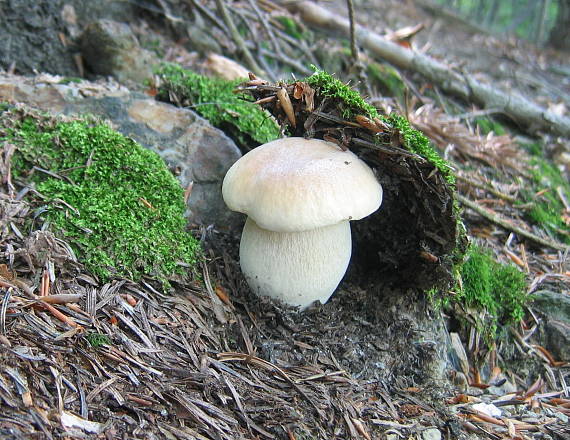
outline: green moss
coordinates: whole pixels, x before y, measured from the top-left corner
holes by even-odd
[[[12,164],[13,175],[34,185],[44,199],[45,215],[55,233],[69,242],[89,271],[105,280],[113,276],[126,276],[136,280],[145,274],[164,280],[171,274],[181,270],[179,263],[195,264],[199,247],[198,243],[185,229],[183,190],[160,157],[105,125],[87,120],[62,121],[35,115],[22,119],[10,120],[9,127],[4,127],[0,119],[0,133],[17,147]],[[36,169],[32,174],[28,172],[34,167],[49,170],[49,174]]]
[[[443,159],[431,144],[428,138],[421,132],[412,128],[406,118],[395,113],[388,116],[379,115],[377,109],[365,101],[358,92],[326,72],[313,66],[316,72],[305,80],[311,87],[315,88],[320,95],[339,100],[338,104],[342,117],[349,120],[358,115],[364,115],[371,118],[378,117],[399,132],[403,141],[404,147],[426,159],[436,167],[450,185],[455,185],[455,177],[452,169],[448,162]]]
[[[304,80],[312,87],[318,90],[319,94],[323,96],[339,100],[339,109],[343,118],[349,120],[358,115],[364,115],[370,117],[379,117],[376,108],[364,101],[364,100],[358,92],[323,70],[318,69],[314,66],[312,66],[315,70],[314,74]]]
[[[275,120],[258,106],[239,97],[234,92],[235,88],[242,80],[232,81],[206,77],[172,64],[167,64],[162,66],[158,72],[162,80],[162,84],[159,90],[159,99],[168,100],[171,93],[184,105],[188,105],[215,126],[223,130],[241,145],[251,147],[252,140],[258,144],[263,144],[280,137],[280,130]]]
[[[543,154],[542,144],[539,142],[533,142],[529,143],[520,143],[520,145],[526,149],[529,153],[530,154],[534,156],[542,157],[544,153]]]
[[[496,261],[490,252],[482,249],[477,246],[472,246],[469,250],[465,261],[461,268],[461,274],[462,286],[456,296],[452,297],[454,302],[461,304],[465,307],[475,311],[478,318],[477,324],[481,332],[489,339],[495,336],[498,326],[518,322],[523,318],[525,306],[529,300],[526,290],[525,275],[512,264],[508,265],[502,264]]]
[[[567,200],[570,200],[570,184],[562,175],[558,168],[547,161],[539,157],[533,157],[530,162],[531,167],[531,184],[524,186],[521,190],[521,195],[523,200],[522,204],[530,204],[530,208],[527,212],[527,217],[532,221],[544,229],[554,237],[570,245],[570,226],[564,216],[566,208],[559,195],[558,191],[562,192]]]
[[[399,73],[392,67],[387,64],[373,63],[367,64],[366,71],[368,78],[372,85],[377,87],[381,95],[396,97],[396,98],[403,99],[406,87]]]
[[[58,84],[62,84],[79,83],[83,81],[83,79],[82,78],[72,77],[65,77],[58,82]]]
[[[93,348],[97,348],[106,345],[111,345],[112,343],[110,338],[106,335],[99,333],[93,332],[95,333],[90,333],[85,336],[85,337],[88,342]]]
[[[295,19],[289,16],[277,16],[273,18],[282,25],[285,33],[298,40],[307,40],[311,38],[311,33],[303,29]]]
[[[450,185],[455,185],[455,176],[452,168],[448,162],[442,158],[431,144],[428,138],[421,132],[412,128],[406,118],[400,115],[394,113],[389,116],[384,118],[388,124],[397,129],[400,133],[403,139],[405,148],[423,157],[435,166]]]
[[[490,118],[486,117],[475,118],[475,123],[479,128],[480,132],[485,135],[493,131],[496,135],[504,135],[507,133],[503,125],[496,121]]]

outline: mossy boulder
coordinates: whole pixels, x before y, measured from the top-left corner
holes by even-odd
[[[217,78],[210,78],[172,64],[164,64],[157,72],[161,82],[157,98],[179,105],[190,108],[198,113],[216,127],[221,129],[235,141],[240,147],[246,151],[254,147],[276,139],[280,136],[280,129],[271,115],[242,96],[236,95],[235,90],[236,86],[247,79],[231,81]]]
[[[39,216],[55,234],[69,243],[88,269],[103,280],[116,276],[137,279],[143,276],[149,276],[165,281],[174,273],[188,271],[196,263],[200,250],[199,244],[186,229],[183,189],[158,155],[117,132],[105,124],[90,118],[61,118],[33,112],[21,107],[4,110],[0,115],[0,139],[13,144],[15,149],[11,164],[12,178],[16,184],[35,188],[27,198],[38,210]],[[29,228],[41,226],[36,223]]]

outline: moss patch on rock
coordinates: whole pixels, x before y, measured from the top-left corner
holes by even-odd
[[[222,130],[243,147],[250,148],[263,144],[280,137],[280,128],[272,117],[258,106],[235,94],[235,87],[244,80],[231,81],[203,76],[174,64],[165,64],[157,72],[161,79],[158,98],[163,100],[190,107],[206,119],[213,125]]]
[[[525,307],[530,301],[530,297],[527,293],[526,286],[525,274],[512,264],[502,264],[495,259],[491,252],[476,245],[471,245],[462,264],[457,266],[457,270],[459,282],[454,292],[440,296],[435,292],[431,292],[431,296],[437,305],[452,306],[456,304],[474,319],[477,328],[489,344],[496,336],[500,327],[518,322],[524,317]]]
[[[0,115],[0,138],[16,145],[11,168],[15,180],[35,187],[39,196],[34,201],[54,232],[69,243],[89,270],[104,281],[116,275],[136,280],[145,274],[165,281],[169,275],[182,270],[180,263],[190,267],[195,263],[199,252],[199,244],[185,229],[183,190],[160,157],[102,123],[89,119],[59,119],[19,109],[6,111]]]

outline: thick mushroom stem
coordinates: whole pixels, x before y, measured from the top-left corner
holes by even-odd
[[[252,219],[248,217],[242,233],[240,248],[240,265],[247,281],[253,292],[259,295],[272,297],[291,305],[300,306],[302,310],[318,299],[323,304],[329,299],[345,274],[351,255],[351,234],[349,221],[344,221],[330,226],[299,232],[278,232],[262,229]]]

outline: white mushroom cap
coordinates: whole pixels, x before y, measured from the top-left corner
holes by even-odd
[[[382,201],[382,188],[371,169],[351,151],[343,151],[335,144],[321,140],[298,138],[283,138],[263,145],[249,152],[236,162],[226,174],[222,189],[224,200],[230,209],[247,214],[260,227],[269,231],[290,232],[311,230],[345,221],[361,219],[378,209]]]

